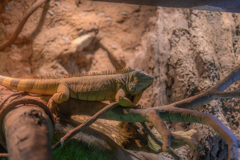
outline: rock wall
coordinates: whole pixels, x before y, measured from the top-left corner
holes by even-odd
[[[212,86],[231,72],[235,67],[239,66],[240,60],[239,36],[240,14],[181,9],[165,8],[158,7],[157,18],[151,23],[156,24],[153,30],[145,35],[142,41],[142,49],[137,52],[137,57],[135,63],[135,67],[143,70],[155,76],[155,81],[152,87],[145,92],[144,97],[141,102],[145,106],[150,107],[164,105],[198,94]],[[209,127],[199,124],[168,122],[169,127],[172,131],[179,130],[186,130],[193,128],[197,130],[195,138],[203,147],[202,151],[198,152],[193,150],[188,147],[183,147],[178,150],[179,154],[186,159],[202,159],[206,160],[219,159],[217,160],[227,159],[227,144],[222,140],[218,134]],[[215,100],[199,108],[198,111],[209,113],[216,116],[240,138],[239,130],[239,109],[240,98],[233,98],[235,99]],[[227,88],[228,91],[239,89],[240,81]]]

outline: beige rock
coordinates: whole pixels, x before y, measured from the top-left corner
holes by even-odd
[[[95,37],[95,33],[88,33],[90,34],[83,35],[75,39],[71,42],[72,46],[72,47],[76,47],[76,51],[79,52],[83,51],[82,50],[90,45]]]

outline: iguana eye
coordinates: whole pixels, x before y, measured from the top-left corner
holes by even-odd
[[[143,78],[146,76],[143,74],[141,74],[140,77]]]

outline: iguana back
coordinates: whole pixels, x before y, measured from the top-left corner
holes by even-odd
[[[146,73],[139,70],[126,69],[119,72],[110,72],[93,73],[82,74],[79,76],[75,76],[71,77],[61,78],[37,79],[33,79],[29,78],[25,79],[12,78],[3,76],[0,76],[0,84],[6,87],[21,91],[24,91],[29,93],[45,95],[53,95],[49,101],[49,106],[57,106],[55,105],[68,100],[70,97],[82,100],[92,101],[96,101],[113,100],[117,101],[120,105],[128,107],[134,107],[133,100],[131,100],[134,96],[140,99],[142,92],[149,86],[153,83],[154,77]]]

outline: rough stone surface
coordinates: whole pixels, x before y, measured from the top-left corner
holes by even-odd
[[[152,87],[146,91],[141,103],[145,104],[149,107],[164,105],[195,95],[207,89],[215,84],[231,72],[235,67],[239,66],[239,58],[240,54],[239,49],[239,21],[240,17],[238,14],[191,10],[185,9],[158,8],[158,18],[154,29],[143,37],[142,47],[146,52],[138,51],[138,57],[136,61],[135,66],[155,76],[155,81]],[[206,160],[215,159],[227,159],[227,145],[214,130],[207,126],[199,124],[182,123],[168,122],[167,124],[172,131],[179,130],[186,130],[193,128],[197,130],[195,138],[203,147],[203,150],[199,152],[193,150],[188,147],[183,147],[177,151],[185,159],[202,159]],[[240,138],[239,129],[239,98],[224,100],[215,100],[199,108],[199,111],[212,114],[220,119],[224,124],[230,128],[238,138]],[[231,91],[239,89],[240,83],[236,82],[226,90]]]

